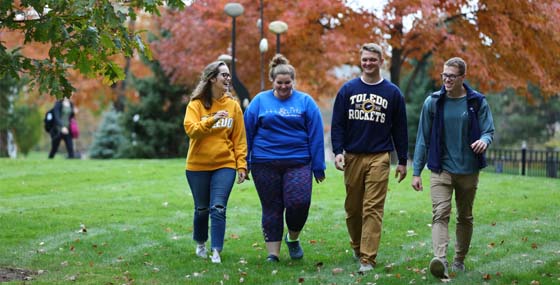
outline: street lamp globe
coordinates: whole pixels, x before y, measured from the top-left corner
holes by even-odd
[[[287,31],[288,30],[288,26],[285,22],[281,21],[274,21],[269,24],[269,30],[274,33],[277,34],[281,34]]]
[[[244,9],[242,5],[238,3],[229,3],[225,5],[224,10],[227,15],[231,17],[236,17],[242,15],[244,11]]]

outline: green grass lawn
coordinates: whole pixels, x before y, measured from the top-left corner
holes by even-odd
[[[221,265],[195,257],[192,238],[193,201],[184,175],[184,160],[49,160],[39,156],[26,159],[0,159],[0,268],[22,268],[36,272],[29,284],[298,284],[437,284],[441,282],[430,275],[426,267],[431,258],[431,206],[428,188],[418,194],[410,186],[410,175],[400,185],[391,177],[385,212],[383,232],[377,266],[373,272],[357,274],[358,264],[353,260],[348,242],[343,210],[344,194],[342,173],[329,166],[326,182],[314,186],[312,206],[307,224],[301,236],[305,253],[303,261],[291,261],[284,245],[278,265],[265,263],[266,253],[260,227],[260,205],[252,181],[236,185],[229,201],[226,239]],[[475,230],[470,252],[466,261],[467,273],[453,276],[453,284],[560,284],[560,180],[482,173],[475,206]],[[452,258],[453,248],[451,244],[449,254]],[[428,185],[427,170],[424,184]]]

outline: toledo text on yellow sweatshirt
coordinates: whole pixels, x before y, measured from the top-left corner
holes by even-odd
[[[193,171],[209,171],[224,168],[243,169],[247,170],[247,165],[246,161],[247,149],[245,130],[242,111],[237,101],[227,96],[223,96],[218,99],[213,99],[212,106],[210,109],[206,109],[200,100],[191,100],[187,106],[184,121],[184,128],[186,133],[189,137],[189,147],[186,162],[186,170]],[[213,116],[220,110],[226,110],[229,117],[220,119],[216,121]]]

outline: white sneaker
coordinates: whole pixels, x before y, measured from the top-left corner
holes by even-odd
[[[221,258],[219,253],[217,249],[213,249],[212,252],[212,254],[211,259],[212,263],[221,263]]]
[[[372,264],[368,263],[364,263],[360,262],[359,272],[365,272],[373,270],[373,268]]]
[[[206,248],[205,245],[206,244],[197,244],[196,249],[196,255],[202,258],[206,259],[208,257],[208,253]]]

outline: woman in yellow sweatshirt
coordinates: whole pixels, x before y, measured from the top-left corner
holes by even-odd
[[[199,257],[207,258],[208,254],[205,243],[208,239],[208,231],[209,217],[211,222],[210,234],[211,238],[211,259],[213,263],[221,263],[220,253],[223,247],[225,231],[227,202],[234,183],[237,171],[237,183],[242,183],[247,177],[247,165],[246,161],[247,149],[245,130],[242,111],[237,101],[228,92],[231,81],[231,77],[227,65],[222,61],[216,61],[208,65],[202,72],[200,81],[191,96],[191,100],[187,106],[184,121],[184,129],[190,140],[186,163],[186,177],[194,199],[193,239],[197,242],[196,253]]]

